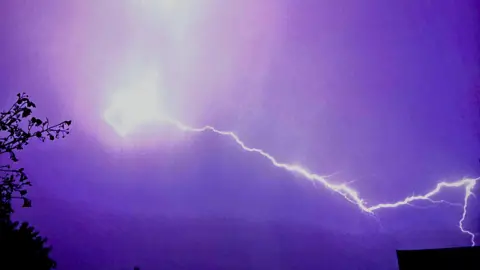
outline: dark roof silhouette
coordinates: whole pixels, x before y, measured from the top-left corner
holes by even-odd
[[[400,270],[418,270],[423,269],[435,270],[439,269],[446,270],[480,270],[480,247],[460,247],[458,248],[428,249],[422,250],[397,250],[397,255],[399,267]]]

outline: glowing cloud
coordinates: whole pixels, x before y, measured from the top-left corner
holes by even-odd
[[[147,79],[135,88],[118,91],[113,94],[111,100],[110,105],[103,115],[104,119],[109,125],[113,127],[118,134],[123,137],[135,130],[137,127],[154,122],[163,114],[160,110],[161,106],[157,90],[157,80]]]

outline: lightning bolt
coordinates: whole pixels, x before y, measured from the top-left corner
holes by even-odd
[[[176,120],[167,118],[162,118],[162,120],[168,122],[184,132],[193,132],[198,133],[210,131],[219,135],[225,136],[230,138],[245,151],[258,154],[269,161],[274,166],[295,174],[299,175],[309,180],[320,184],[342,196],[348,201],[354,204],[363,212],[374,215],[376,211],[389,208],[395,208],[408,205],[410,206],[417,201],[426,201],[437,204],[440,203],[446,203],[452,205],[458,205],[442,200],[438,201],[431,199],[435,196],[439,194],[442,190],[450,188],[465,188],[465,194],[462,206],[463,211],[461,218],[457,224],[461,232],[470,236],[471,246],[476,246],[474,233],[465,228],[464,223],[467,216],[468,205],[470,197],[474,197],[473,189],[480,178],[473,179],[469,178],[462,179],[454,182],[439,182],[434,189],[423,195],[415,195],[407,197],[399,201],[391,203],[381,203],[376,205],[368,206],[366,202],[362,199],[357,191],[345,184],[335,184],[328,181],[325,176],[318,175],[299,165],[284,163],[280,162],[273,156],[261,149],[247,146],[233,131],[225,131],[219,130],[211,126],[205,126],[198,128],[188,126]]]

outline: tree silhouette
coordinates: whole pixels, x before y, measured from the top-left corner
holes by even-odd
[[[35,229],[25,222],[19,226],[19,222],[0,222],[0,266],[2,269],[17,270],[24,269],[47,270],[56,268],[56,262],[49,257],[51,247],[45,247],[46,239],[39,236],[39,232],[36,232]]]
[[[32,207],[32,202],[27,196],[27,188],[32,185],[23,168],[17,168],[10,164],[0,165],[0,263],[3,267],[7,263],[14,263],[3,269],[36,269],[40,270],[55,268],[55,262],[49,258],[50,247],[44,247],[46,239],[39,237],[32,227],[25,223],[18,227],[18,222],[11,222],[11,216],[14,211],[12,201],[17,198],[23,202],[23,207]],[[0,112],[0,155],[7,154],[9,159],[14,163],[19,161],[16,154],[29,144],[32,139],[37,139],[43,142],[47,140],[53,140],[65,137],[69,132],[71,121],[64,121],[58,124],[51,125],[48,119],[42,120],[31,115],[36,106],[25,93],[17,94],[17,99],[7,112]]]

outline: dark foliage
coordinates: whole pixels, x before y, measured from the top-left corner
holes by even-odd
[[[14,211],[11,200],[17,199],[21,200],[24,207],[32,207],[31,201],[27,196],[27,188],[32,185],[23,168],[17,168],[10,164],[0,165],[0,269],[44,270],[55,268],[56,264],[49,256],[51,248],[45,246],[46,238],[42,238],[28,223],[22,223],[20,227],[18,222],[11,222],[11,216]],[[53,140],[65,137],[69,132],[71,121],[65,121],[58,124],[51,125],[48,119],[42,120],[31,115],[36,106],[25,93],[17,94],[17,100],[8,111],[0,112],[0,155],[7,154],[12,163],[19,162],[16,153],[30,143],[31,139],[37,139],[43,142],[47,140]]]
[[[38,232],[26,222],[20,225],[18,222],[13,222],[5,221],[0,223],[0,269],[19,270],[47,270],[54,269],[56,265],[55,261],[48,256],[52,248],[45,246],[47,239],[40,236]]]

